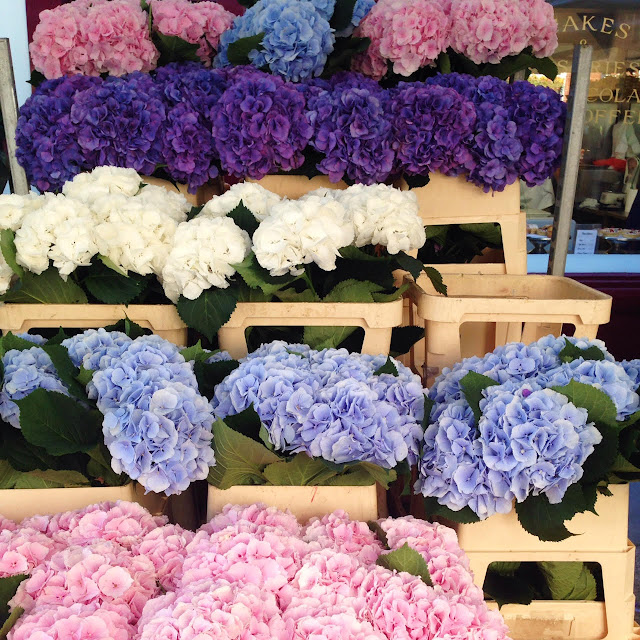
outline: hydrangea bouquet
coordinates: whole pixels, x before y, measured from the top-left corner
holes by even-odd
[[[577,513],[593,509],[598,494],[608,494],[607,485],[640,478],[639,432],[635,425],[640,417],[638,389],[638,361],[617,363],[600,342],[549,336],[529,345],[514,343],[499,348],[482,358],[469,358],[442,373],[428,393],[431,403],[429,425],[425,432],[416,491],[426,496],[429,510],[463,522],[473,522],[496,513],[509,513],[514,506],[520,522],[526,530],[544,540],[562,540],[572,535],[563,523]]]
[[[388,640],[400,638],[443,638],[508,640],[507,629],[499,612],[488,610],[481,589],[474,585],[468,559],[458,545],[453,529],[408,517],[367,523],[352,520],[341,510],[300,524],[292,514],[262,505],[228,506],[196,532],[166,523],[166,519],[153,517],[137,504],[124,502],[95,504],[79,511],[31,518],[17,524],[0,517],[0,624],[8,607],[12,615],[3,628],[10,640],[45,638],[52,640],[139,640],[208,638],[258,640]]]
[[[206,478],[216,459],[211,445],[214,414],[208,399],[200,394],[193,362],[187,361],[176,346],[157,336],[140,336],[133,338],[125,333],[100,329],[67,338],[61,333],[49,340],[33,335],[14,336],[10,333],[0,339],[3,379],[0,394],[0,438],[2,442],[0,485],[1,489],[88,486],[117,486],[136,480],[148,491],[169,495],[181,493],[194,481]]]

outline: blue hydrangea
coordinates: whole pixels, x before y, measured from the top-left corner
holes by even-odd
[[[26,333],[17,333],[16,336],[17,337],[32,343],[38,346],[44,345],[48,340],[39,335]]]
[[[115,331],[109,331],[101,328],[96,330],[91,329],[65,340],[61,343],[68,351],[70,359],[76,367],[82,367],[93,371],[107,367],[111,362],[113,358],[118,358],[133,340],[125,334]]]
[[[15,428],[20,428],[19,415],[19,409],[14,401],[22,399],[38,388],[58,392],[68,396],[68,391],[58,377],[56,370],[48,354],[38,346],[27,350],[8,350],[2,358],[4,370],[4,379],[0,393],[0,417]]]
[[[309,0],[313,5],[320,16],[322,16],[325,20],[330,21],[333,15],[335,8],[336,4],[336,0]]]
[[[244,15],[235,19],[232,28],[222,34],[215,63],[219,67],[229,66],[228,49],[230,44],[242,38],[264,33],[261,49],[252,51],[249,55],[252,65],[258,68],[268,67],[271,72],[288,80],[296,81],[320,75],[326,62],[328,55],[333,49],[335,37],[326,16],[331,0],[317,0],[320,10],[312,2],[305,0],[260,0],[247,10]]]
[[[424,409],[424,392],[419,378],[402,365],[394,361],[400,375],[385,374],[376,376],[375,371],[385,364],[387,357],[350,354],[345,350],[329,349],[314,351],[305,346],[275,342],[263,346],[244,360],[216,389],[212,403],[217,417],[224,418],[253,406],[268,431],[270,440],[277,449],[293,453],[302,452],[334,462],[370,461],[390,469],[405,458],[411,462],[417,461],[418,443],[422,436],[421,422]]]
[[[187,489],[192,481],[206,479],[210,467],[215,464],[214,452],[211,446],[213,415],[210,403],[193,388],[171,380],[157,379],[154,384],[146,388],[144,393],[126,399],[117,410],[106,412],[103,423],[104,441],[112,456],[112,467],[116,473],[125,473],[142,484],[146,490],[169,495],[178,494]]]
[[[229,361],[234,360],[229,353],[225,351],[216,351],[206,360],[206,364],[210,364],[223,361]]]
[[[351,35],[355,29],[371,10],[377,0],[357,0],[355,5],[350,23],[348,27],[336,33],[336,37],[347,37]]]
[[[637,390],[640,385],[640,359],[636,359],[628,361],[626,360],[621,361],[620,364],[626,373],[633,382],[634,388]]]
[[[580,349],[585,350],[591,347],[597,347],[604,355],[605,360],[611,361],[615,361],[614,356],[608,351],[604,342],[600,340],[594,339],[577,338],[572,336],[564,336],[557,337],[552,335],[548,335],[540,339],[532,345],[537,347],[549,354],[553,354],[558,357],[566,346],[566,342],[568,341]]]
[[[618,420],[623,420],[638,410],[640,403],[640,399],[636,391],[637,386],[634,380],[629,377],[623,367],[615,362],[603,361],[586,361],[579,359],[570,363],[566,363],[548,372],[544,376],[545,387],[562,387],[567,385],[572,379],[585,384],[591,385],[607,394],[611,399],[616,407]]]

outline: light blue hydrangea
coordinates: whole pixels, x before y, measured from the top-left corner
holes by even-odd
[[[336,5],[336,0],[309,0],[313,5],[320,16],[324,18],[325,20],[330,21],[333,15]]]
[[[193,388],[180,383],[164,379],[156,379],[153,385],[146,387],[145,392],[128,398],[115,410],[106,412],[103,423],[104,441],[112,456],[112,467],[116,473],[125,473],[142,484],[146,490],[169,495],[178,494],[187,489],[192,481],[206,479],[210,466],[215,465],[214,453],[211,446],[212,436],[213,413],[210,403]]]
[[[47,340],[43,337],[39,335],[35,334],[23,333],[14,334],[19,338],[25,340],[39,346],[46,344]]]
[[[566,346],[566,340],[583,351],[593,346],[599,349],[603,353],[606,360],[611,361],[615,361],[613,355],[609,353],[604,342],[596,339],[592,340],[590,339],[565,336],[555,337],[557,336],[549,335],[538,340],[534,345],[546,352],[558,356]]]
[[[217,351],[210,356],[205,362],[208,364],[225,361],[229,361],[234,360],[229,353],[225,351]]]
[[[640,385],[640,359],[629,360],[631,361],[624,360],[620,362],[621,367],[622,366],[626,373],[633,382],[634,388],[637,390]]]
[[[113,358],[118,358],[133,340],[125,334],[115,331],[107,331],[103,328],[91,329],[65,340],[61,343],[68,351],[71,360],[76,367],[82,367],[93,371],[108,367]]]
[[[386,363],[387,357],[352,354],[345,350],[329,349],[314,351],[303,345],[288,345],[282,341],[263,346],[245,359],[216,389],[212,403],[217,417],[224,418],[253,406],[267,429],[270,440],[277,449],[289,452],[303,452],[335,462],[368,461],[390,468],[406,458],[411,462],[417,461],[418,443],[422,436],[421,422],[424,410],[424,390],[418,377],[400,363],[394,361],[400,375],[383,374],[376,377],[375,372]]]
[[[637,385],[627,374],[624,368],[615,362],[603,361],[584,361],[579,359],[570,363],[566,363],[548,372],[541,377],[547,387],[562,387],[567,385],[572,379],[585,384],[591,385],[607,394],[612,400],[616,407],[618,420],[622,420],[639,410],[640,399],[636,391]]]
[[[322,15],[327,9],[317,10],[312,2],[305,0],[259,0],[256,4],[249,8],[244,15],[235,19],[232,28],[222,34],[215,63],[219,67],[229,66],[228,49],[230,44],[242,38],[264,33],[261,49],[252,51],[249,55],[252,65],[258,68],[268,67],[272,73],[291,81],[297,81],[320,75],[326,62],[328,55],[333,49],[335,38],[327,18]],[[330,2],[326,0],[317,0],[322,5],[328,7]]]
[[[336,33],[336,37],[347,37],[353,34],[353,32],[370,11],[375,4],[376,0],[357,0],[353,12],[350,24],[348,27]]]
[[[68,396],[68,391],[58,377],[56,370],[48,354],[42,349],[37,346],[27,350],[8,350],[2,358],[4,370],[4,379],[0,393],[0,417],[15,428],[20,428],[19,409],[14,401],[22,399],[38,388],[58,392]]]

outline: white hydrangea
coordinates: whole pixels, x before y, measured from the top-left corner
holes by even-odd
[[[335,199],[344,205],[353,221],[355,232],[355,244],[359,247],[379,244],[386,247],[388,252],[393,255],[401,251],[410,251],[422,247],[426,240],[424,224],[419,214],[419,208],[415,194],[410,191],[402,191],[382,184],[370,186],[356,184],[343,191],[335,191]]]
[[[267,217],[272,207],[281,201],[281,197],[274,193],[255,183],[247,182],[232,185],[229,190],[220,196],[216,196],[205,205],[200,215],[204,216],[215,217],[225,216],[232,211],[239,205],[240,201],[254,214],[256,220],[261,221]]]
[[[99,221],[94,231],[99,253],[107,257],[124,270],[142,275],[155,274],[160,276],[169,253],[178,224],[169,215],[150,206],[146,206],[144,202],[136,198],[111,197],[97,202],[93,209]]]
[[[44,205],[47,199],[54,194],[48,194],[41,196],[31,193],[27,195],[10,194],[4,195],[0,195],[0,229],[10,229],[15,231],[20,227],[25,216],[30,212],[38,209]]]
[[[78,174],[63,186],[63,193],[69,197],[90,204],[99,197],[110,194],[121,194],[132,197],[138,193],[143,178],[133,169],[105,166],[95,168],[92,172]]]
[[[6,262],[1,252],[0,253],[0,295],[4,294],[9,290],[13,276],[14,275],[12,270]]]
[[[95,221],[91,210],[80,201],[59,194],[48,198],[42,207],[27,214],[24,218],[21,227],[16,231],[15,242],[18,263],[33,273],[40,274],[49,267],[49,260],[53,260],[54,265],[65,278],[79,266],[90,266],[92,257],[98,252],[94,237]]]
[[[139,191],[135,198],[138,201],[143,202],[146,207],[155,208],[159,211],[166,214],[179,223],[186,221],[188,212],[191,210],[191,205],[187,200],[183,194],[172,190],[168,190],[163,187],[155,185],[147,185]]]
[[[203,291],[212,287],[225,288],[229,286],[228,280],[235,272],[233,265],[242,262],[250,251],[251,241],[248,234],[237,226],[232,219],[224,217],[213,218],[198,216],[197,218],[179,225],[174,238],[174,243],[163,270],[162,277],[165,293],[170,300],[177,302],[180,295],[192,300],[197,299]]]
[[[302,271],[300,266],[314,262],[322,269],[328,271],[335,269],[335,263],[340,249],[351,244],[354,239],[353,226],[343,205],[335,199],[314,196],[295,201],[283,201],[271,209],[271,213],[260,225],[253,237],[253,249],[260,265],[276,277],[288,273],[299,275]]]

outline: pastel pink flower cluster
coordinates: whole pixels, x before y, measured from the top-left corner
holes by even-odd
[[[35,30],[30,48],[31,57],[34,67],[49,79],[78,74],[97,76],[103,73],[118,76],[137,71],[147,72],[155,68],[159,54],[151,40],[147,16],[137,0],[76,0],[72,3],[41,12],[39,23]]]
[[[230,506],[193,534],[152,515],[135,503],[101,504],[52,517],[37,516],[17,525],[0,518],[0,576],[29,573],[9,605],[26,610],[9,635],[7,640],[191,640],[214,637],[220,640],[421,640],[450,637],[459,640],[507,640],[507,631],[499,612],[490,612],[472,581],[468,563],[452,530],[411,518],[379,520],[391,551],[407,543],[424,556],[432,576],[433,588],[412,574],[394,572],[375,564],[380,555],[388,552],[366,523],[353,521],[339,511],[301,526],[293,515],[260,505]]]
[[[353,35],[371,38],[371,45],[366,52],[355,57],[352,64],[353,69],[379,80],[387,73],[388,64],[392,64],[394,73],[407,77],[424,67],[434,66],[439,55],[450,47],[456,52],[465,56],[477,64],[496,63],[508,56],[518,54],[530,46],[537,57],[547,57],[558,47],[557,28],[552,6],[545,0],[523,0],[519,2],[508,0],[378,0]]]
[[[192,4],[183,0],[153,0],[151,4],[153,13],[153,28],[165,36],[176,36],[192,44],[199,44],[197,55],[206,66],[211,66],[212,60],[218,46],[221,34],[231,27],[236,15],[226,10],[220,3],[208,1]]]

